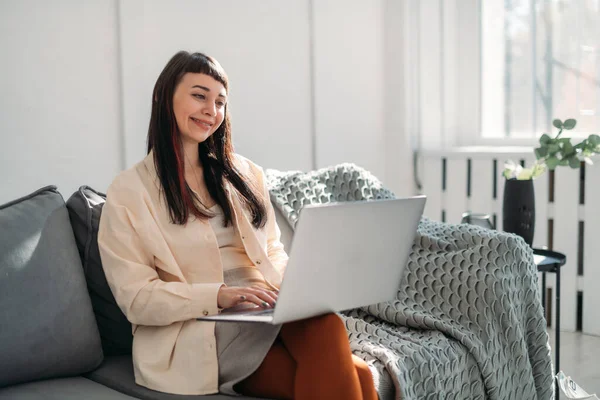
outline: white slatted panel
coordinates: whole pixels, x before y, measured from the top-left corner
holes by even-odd
[[[573,170],[569,168],[560,167],[555,170],[555,193],[554,197],[555,203],[554,230],[553,250],[563,253],[567,256],[567,264],[561,269],[561,330],[575,331],[576,327],[577,265],[577,248],[579,185],[579,170]]]
[[[549,173],[545,173],[534,181],[535,203],[535,228],[533,242],[533,247],[538,248],[542,248],[547,245],[547,233],[548,225],[547,221],[548,217],[548,191]],[[524,158],[526,167],[531,168],[534,164],[536,160],[534,156],[533,155]]]
[[[549,173],[545,173],[534,181],[536,217],[535,222],[535,229],[533,243],[533,248],[545,248],[548,244],[548,199]],[[555,305],[554,289],[555,275],[546,273],[546,288],[553,288],[553,297],[549,300],[547,295],[546,305],[550,301],[552,305],[550,308],[552,311],[551,321],[554,326],[556,308]],[[526,161],[526,166],[531,167],[535,161],[533,157]],[[542,288],[541,273],[538,273],[540,291]]]
[[[501,157],[497,157],[497,197],[494,206],[495,210],[494,211],[497,216],[497,223],[496,230],[503,230],[503,214],[502,209],[504,190],[505,182],[505,178],[501,175],[504,168],[504,159]]]
[[[554,223],[553,233],[553,250],[563,253],[567,256],[567,264],[561,268],[561,330],[574,331],[576,327],[576,305],[577,251],[579,175],[579,170],[573,170],[569,167],[562,166],[555,169],[554,202],[552,206]],[[563,82],[571,72],[561,68],[556,68],[553,73],[555,82]],[[568,114],[565,101],[554,105],[553,114],[558,115]],[[547,274],[550,281],[554,282],[554,274]],[[553,312],[552,319],[553,325],[557,314]],[[557,289],[553,288],[553,298]]]
[[[467,211],[467,163],[466,158],[462,157],[457,158],[447,158],[446,185],[446,190],[445,203],[443,206],[446,211],[446,222],[455,223],[460,223],[463,213]]]
[[[535,199],[536,215],[535,226],[535,230],[533,242],[533,247],[538,248],[542,248],[548,245],[547,241],[548,233],[548,199],[549,173],[545,173],[534,181]]]
[[[583,306],[583,324],[582,331],[589,334],[600,335],[600,318],[598,318],[598,311],[600,308],[600,292],[598,285],[600,282],[600,261],[597,248],[600,235],[600,212],[597,211],[597,206],[600,205],[600,165],[596,165],[586,168],[585,204],[584,251]]]
[[[442,164],[441,157],[437,156],[426,156],[421,157],[421,168],[423,179],[423,188],[422,193],[427,196],[426,206],[425,208],[424,215],[435,221],[441,221],[442,199]]]
[[[469,203],[469,210],[474,213],[485,213],[490,214],[490,218],[494,212],[493,193],[493,163],[492,159],[478,158],[474,158],[471,162],[471,197]]]

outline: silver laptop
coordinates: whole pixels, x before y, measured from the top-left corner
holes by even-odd
[[[197,320],[247,322],[278,324],[387,301],[394,299],[413,243],[426,200],[425,195],[411,198],[355,202],[332,203],[321,205],[309,205],[302,208],[293,238],[293,244],[275,307],[267,309],[245,304],[223,310],[217,315],[201,317]]]

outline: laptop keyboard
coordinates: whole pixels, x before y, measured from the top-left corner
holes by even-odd
[[[267,315],[272,314],[274,310],[273,309],[253,310],[247,310],[241,309],[243,310],[225,310],[220,314],[225,314],[246,315],[255,316],[260,315]]]
[[[264,310],[251,312],[248,312],[249,315],[264,315],[271,314],[273,313],[273,309],[268,309]]]
[[[248,311],[240,312],[239,315],[251,315],[249,316],[266,315],[271,314],[273,313],[273,309],[265,309],[267,310]]]

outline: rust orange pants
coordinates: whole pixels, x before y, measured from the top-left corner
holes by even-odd
[[[314,400],[320,399],[367,400],[377,400],[377,395],[370,370],[365,362],[351,353],[348,337],[342,320],[335,313],[284,324],[276,341],[257,370],[235,387],[238,392],[251,396],[279,399]]]

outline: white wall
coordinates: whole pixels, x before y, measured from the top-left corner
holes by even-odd
[[[408,100],[414,98],[414,81],[409,67],[414,64],[408,43],[411,39],[409,33],[412,26],[406,2],[395,0],[385,0],[383,10],[384,15],[383,23],[384,29],[383,40],[384,80],[382,84],[382,89],[384,93],[384,147],[383,152],[379,153],[384,162],[385,172],[380,178],[386,186],[398,196],[410,196],[416,193],[413,171],[412,151],[416,144],[411,142],[411,138],[417,134],[417,118],[419,113],[415,111],[416,105]]]
[[[388,22],[402,23],[393,16],[403,17],[396,1],[289,0],[157,1],[128,0],[52,1],[0,2],[0,49],[6,62],[0,64],[0,176],[0,203],[22,196],[46,184],[56,184],[65,198],[84,183],[104,192],[119,170],[129,167],[144,157],[152,88],[156,78],[170,57],[178,50],[203,51],[217,58],[228,72],[235,149],[267,168],[307,170],[346,161],[354,162],[372,171],[398,194],[412,194],[412,176],[405,133],[396,106],[402,107],[402,81],[395,71],[403,62],[388,54],[398,45],[391,36],[399,32],[384,28]]]
[[[0,203],[25,195],[42,186],[55,183],[66,199],[80,185],[85,184],[105,189],[121,167],[118,95],[118,80],[116,52],[117,44],[115,3],[106,1],[44,1],[26,0],[0,2],[0,94]]]
[[[234,143],[237,151],[262,165],[285,169],[311,169],[310,83],[308,2],[271,0],[249,1],[231,0],[212,2],[191,0],[159,1],[130,0],[121,2],[121,29],[123,41],[123,73],[125,116],[125,136],[127,140],[127,164],[131,165],[145,155],[145,143],[150,113],[151,92],[156,79],[169,58],[179,50],[201,51],[213,56],[222,64],[230,79],[230,99]]]
[[[379,1],[366,2],[361,0],[329,0],[314,2],[313,16],[314,20],[315,121],[317,136],[317,168],[350,160],[373,172],[377,176],[383,179],[385,170],[383,155],[384,148],[384,83],[383,2]]]

